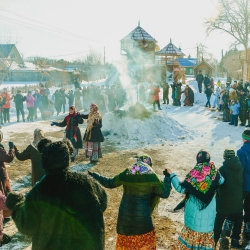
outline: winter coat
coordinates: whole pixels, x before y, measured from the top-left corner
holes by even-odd
[[[40,94],[35,94],[32,96],[36,99],[34,103],[34,106],[40,108],[42,107],[42,101],[44,97]]]
[[[239,115],[239,113],[240,103],[236,103],[232,105],[230,105],[228,106],[231,111],[232,109],[232,114],[235,115]]]
[[[73,173],[69,171],[58,169],[55,174],[49,174],[44,176],[41,181],[37,183],[27,195],[25,200],[17,204],[12,211],[12,217],[19,231],[26,235],[32,236],[32,250],[104,250],[104,228],[103,213],[107,206],[107,197],[104,189],[92,178],[86,174],[78,173]]]
[[[16,108],[18,108],[22,109],[23,107],[23,103],[26,99],[26,97],[21,94],[16,94],[14,97],[14,101]]]
[[[6,99],[6,101],[4,105],[2,106],[3,110],[5,108],[10,108],[10,101],[14,98],[11,97],[9,92],[5,93],[4,91],[2,94],[2,97]]]
[[[153,96],[153,100],[158,101],[160,100],[159,94],[160,92],[160,88],[158,87],[154,87],[155,94]]]
[[[62,103],[64,106],[66,103],[66,96],[64,91],[62,90],[60,90],[61,97]]]
[[[123,194],[119,209],[117,225],[117,233],[128,236],[135,235],[139,235],[147,233],[153,231],[154,227],[151,215],[150,202],[152,198],[155,194],[159,197],[164,198],[168,198],[170,194],[171,188],[170,180],[165,177],[164,182],[164,189],[160,191],[154,186],[149,186],[152,191],[148,193],[148,187],[146,191],[143,187],[137,187],[137,194],[133,194],[129,193],[130,187],[125,186],[127,185],[120,181],[118,176],[123,173],[121,173],[117,176],[113,178],[107,178],[100,175],[96,173],[91,173],[92,177],[100,182],[104,187],[109,188],[114,188],[123,185]]]
[[[243,170],[243,191],[248,192],[250,192],[250,141],[246,141],[241,148],[237,151],[237,155],[239,158],[239,159],[241,162]]]
[[[0,189],[5,196],[7,196],[8,193],[11,192],[11,186],[10,181],[5,163],[5,162],[9,163],[12,162],[15,156],[15,152],[14,149],[10,149],[8,153],[0,143]]]
[[[212,200],[207,207],[201,210],[200,210],[194,197],[190,194],[188,199],[185,204],[184,217],[184,225],[196,232],[200,232],[205,233],[212,232],[214,228],[214,224],[216,213],[216,205],[215,198],[214,196]],[[170,178],[172,178],[172,184],[178,193],[185,193],[185,189],[181,187],[180,182],[177,176],[175,176],[175,173],[170,174]],[[221,185],[224,181],[224,179],[221,175],[219,182]]]
[[[98,123],[95,120],[92,130],[88,132],[87,131],[86,129],[83,139],[84,141],[93,142],[102,142],[104,141],[104,137],[101,131],[102,125],[102,119],[100,119]],[[82,115],[80,116],[84,119],[88,119],[88,115]],[[91,132],[91,138],[89,139],[90,132]]]
[[[210,78],[206,76],[204,79],[204,84],[206,88],[210,85]]]
[[[213,92],[211,88],[206,88],[205,92],[206,96],[211,96]]]
[[[32,173],[32,186],[34,186],[36,182],[40,181],[40,180],[44,175],[45,173],[42,167],[41,156],[36,147],[32,144],[31,144],[27,146],[27,148],[22,152],[20,152],[18,148],[15,145],[15,150],[16,158],[21,161],[25,161],[26,160],[31,159]]]
[[[69,99],[68,100],[69,106],[73,106],[74,100],[74,94],[72,93],[67,93],[69,94],[65,96]]]
[[[189,103],[192,105],[194,102],[194,92],[193,91],[189,86],[188,91]]]
[[[27,95],[26,98],[27,108],[31,108],[34,107],[34,103],[36,99],[31,95]]]
[[[241,213],[243,210],[243,192],[242,188],[243,184],[243,172],[241,163],[238,157],[235,156],[225,160],[222,167],[220,167],[219,172],[223,176],[225,180],[223,184],[219,186],[217,190],[216,199],[216,209],[217,213],[224,214],[228,214]]]
[[[199,83],[202,83],[204,79],[204,76],[202,74],[198,74],[196,77],[196,81]]]
[[[181,86],[178,86],[178,84],[175,90],[175,99],[180,100],[181,98]]]
[[[76,148],[81,148],[83,147],[83,143],[80,130],[78,126],[78,125],[83,123],[83,120],[81,116],[79,115],[74,116],[70,118],[69,114],[68,116],[66,116],[62,122],[60,122],[56,123],[56,126],[63,127],[65,127],[69,122],[68,130],[67,127],[65,131],[66,133],[66,138],[67,138],[72,141],[73,146]],[[74,138],[77,140],[75,142],[71,139]],[[71,119],[73,119],[72,123],[71,120]],[[70,121],[67,120],[69,119]],[[73,124],[73,128],[72,126]]]

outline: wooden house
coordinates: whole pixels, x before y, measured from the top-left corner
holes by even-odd
[[[201,61],[201,62],[197,64],[194,68],[194,75],[195,77],[198,73],[199,72],[201,71],[203,75],[208,75],[210,77],[212,76],[213,70],[212,66],[211,66],[204,60]]]

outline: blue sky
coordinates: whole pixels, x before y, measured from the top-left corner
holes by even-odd
[[[39,55],[37,56],[52,57],[58,59],[72,60],[82,58],[91,49],[103,53],[104,45],[106,50],[106,60],[111,62],[113,60],[119,60],[120,54],[120,40],[136,27],[139,19],[142,28],[143,28],[158,41],[158,45],[162,48],[169,43],[171,37],[175,46],[180,46],[186,55],[196,56],[196,44],[201,43],[206,44],[208,52],[213,53],[216,58],[220,59],[222,48],[225,52],[232,41],[230,37],[217,32],[207,37],[205,33],[204,19],[216,15],[217,0],[156,0],[152,1],[146,0],[97,0],[85,1],[73,0],[69,1],[63,0],[7,0],[0,0],[0,42],[5,43],[10,36],[13,43],[17,42],[17,48],[25,57]]]

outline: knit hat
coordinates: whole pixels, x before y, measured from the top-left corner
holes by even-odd
[[[17,90],[17,93],[21,93],[21,90]]]
[[[201,150],[200,150],[197,155],[196,157],[197,163],[202,163],[206,162],[209,163],[210,161],[210,155],[207,151]]]
[[[2,142],[3,138],[3,134],[1,130],[0,132],[0,142]]]
[[[235,151],[232,149],[225,149],[223,156],[224,159],[230,158],[235,156]]]
[[[28,94],[32,93],[29,89]]]
[[[41,153],[42,163],[44,170],[48,173],[54,172],[56,170],[63,170],[68,168],[69,167],[69,163],[70,157],[73,151],[73,147],[71,143],[67,138],[62,141],[53,142],[45,138],[45,139],[40,140],[37,147],[39,152]]]
[[[245,130],[242,134],[242,138],[245,140],[250,141],[250,130]]]

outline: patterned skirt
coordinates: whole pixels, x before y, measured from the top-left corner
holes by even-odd
[[[118,234],[116,244],[116,250],[156,250],[156,235],[155,230],[145,234],[140,235],[128,236]]]
[[[101,143],[99,142],[86,142],[85,147],[85,151],[86,157],[90,159],[90,161],[98,161],[99,158],[102,158]]]
[[[181,233],[178,238],[178,242],[172,247],[172,250],[186,250],[190,249],[199,250],[213,250],[215,245],[213,237],[213,232],[205,233],[196,232],[192,230],[185,226],[184,227],[181,232]]]

